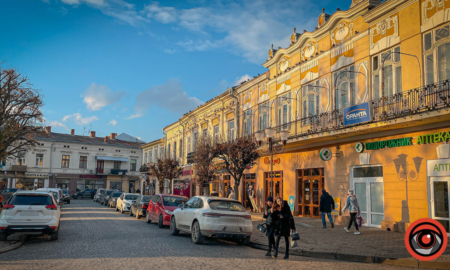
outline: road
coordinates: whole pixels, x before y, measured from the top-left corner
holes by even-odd
[[[171,236],[168,229],[159,229],[157,224],[146,224],[144,217],[139,220],[126,214],[121,214],[113,209],[102,206],[90,200],[72,200],[72,204],[63,206],[59,241],[52,242],[45,237],[35,237],[30,239],[20,248],[0,255],[0,269],[134,269],[233,269],[237,268],[242,269],[398,269],[398,267],[370,264],[353,263],[292,256],[289,260],[283,260],[282,254],[277,260],[264,256],[264,251],[251,248],[220,240],[212,240],[203,245],[193,245],[189,235]]]

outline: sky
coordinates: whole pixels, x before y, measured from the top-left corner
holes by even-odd
[[[96,136],[106,136],[112,133],[125,133],[149,142],[163,137],[162,128],[178,120],[185,113],[242,81],[267,71],[263,66],[270,46],[286,48],[289,44],[289,37],[295,26],[298,32],[313,31],[323,7],[328,15],[334,13],[338,7],[346,11],[350,6],[352,0],[243,1],[190,0],[178,1],[85,0],[0,0],[0,63],[2,68],[14,68],[29,79],[35,89],[39,89],[44,96],[43,112],[46,126],[51,126],[53,132],[68,133],[74,128],[77,135],[87,134],[89,130],[96,131]]]

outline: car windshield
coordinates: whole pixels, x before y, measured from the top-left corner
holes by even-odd
[[[14,205],[49,205],[53,204],[52,201],[51,197],[47,195],[32,195],[24,194],[22,195],[14,195],[9,202],[9,204]]]
[[[62,190],[63,194],[68,195],[69,194],[67,190]]]
[[[122,193],[123,192],[115,192],[113,193],[112,193],[111,197],[115,198],[119,197]]]
[[[244,207],[238,202],[226,201],[216,200],[209,202],[209,204],[210,208],[214,210],[231,211],[235,211],[244,212],[246,211]]]
[[[150,201],[152,197],[153,196],[143,196],[141,200],[141,202],[148,203],[146,202],[150,202]]]
[[[14,188],[9,188],[11,189],[7,189],[3,192],[15,192],[20,189]]]
[[[136,200],[137,199],[139,195],[125,195],[125,200]]]
[[[113,191],[109,190],[111,191],[106,191],[106,195],[110,195]]]
[[[167,206],[172,206],[177,207],[181,204],[185,203],[187,200],[185,198],[175,197],[164,196],[163,199],[164,205]]]

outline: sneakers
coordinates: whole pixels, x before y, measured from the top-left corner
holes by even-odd
[[[271,256],[272,254],[271,255],[271,250],[267,251],[268,252],[264,255],[267,256]]]
[[[326,227],[323,227],[321,228],[326,229]]]
[[[344,228],[344,229],[348,234],[349,230],[345,227]]]
[[[361,232],[357,231],[353,234],[358,235],[360,235],[360,233]]]
[[[331,222],[331,227],[334,228],[334,224],[335,223]]]

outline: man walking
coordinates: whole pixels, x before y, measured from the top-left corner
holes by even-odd
[[[334,224],[331,216],[331,212],[335,207],[335,203],[333,197],[324,189],[323,188],[322,193],[322,194],[320,198],[320,202],[319,209],[321,212],[322,222],[323,226],[322,228],[326,229],[326,226],[325,215],[327,215],[332,228],[334,228]]]

